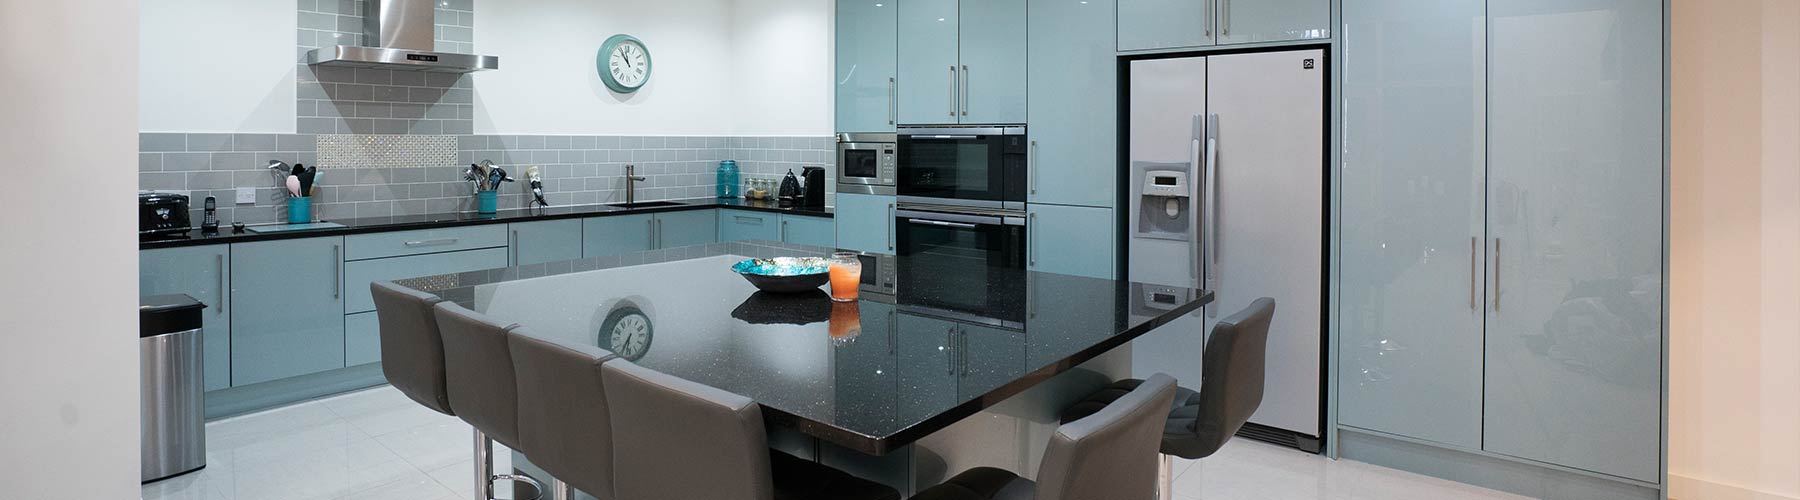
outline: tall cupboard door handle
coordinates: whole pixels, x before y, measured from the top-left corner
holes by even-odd
[[[1039,148],[1037,140],[1032,140],[1029,144],[1028,180],[1029,194],[1036,194],[1037,190],[1038,166]]]
[[[888,216],[886,220],[888,249],[890,252],[895,251],[896,244],[895,237],[896,203],[888,203]]]
[[[1033,213],[1028,214],[1028,222],[1026,228],[1028,235],[1028,262],[1031,267],[1036,268],[1037,234],[1036,223],[1037,215],[1034,211]]]
[[[340,298],[342,285],[342,268],[341,249],[340,245],[333,244],[333,274],[332,297],[336,299]]]
[[[1212,25],[1217,22],[1217,0],[1208,0],[1206,6],[1207,21],[1204,26],[1204,36],[1208,38],[1212,38],[1213,32]]]
[[[1470,239],[1470,258],[1469,256],[1470,267],[1469,306],[1471,310],[1477,310],[1479,307],[1479,301],[1477,297],[1477,289],[1480,276],[1480,268],[1478,256],[1479,238],[1472,235]]]
[[[958,103],[957,100],[959,94],[957,89],[958,83],[957,69],[955,65],[949,66],[949,83],[948,87],[949,91],[948,101],[949,107],[949,115],[953,117],[956,116]]]
[[[969,68],[966,64],[961,67],[962,86],[961,87],[961,95],[959,99],[961,107],[961,116],[968,116],[969,102]]]
[[[1501,276],[1502,256],[1502,238],[1495,238],[1493,258],[1494,262],[1494,294],[1492,303],[1492,307],[1495,312],[1501,312],[1501,293],[1502,280]]]
[[[1231,0],[1221,0],[1224,6],[1221,17],[1222,19],[1223,25],[1221,33],[1222,36],[1230,36],[1231,22]]]
[[[896,77],[888,77],[888,90],[889,94],[888,107],[888,125],[895,125],[897,121],[897,81]]]
[[[218,300],[217,301],[218,306],[215,310],[215,315],[221,315],[225,313],[226,309],[225,301],[226,301],[225,277],[224,254],[215,254],[217,289]]]

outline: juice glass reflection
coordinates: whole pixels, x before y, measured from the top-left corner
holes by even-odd
[[[832,257],[829,271],[832,300],[842,302],[856,301],[858,297],[858,291],[861,281],[861,262],[853,252],[837,252]]]
[[[832,303],[832,309],[829,317],[828,332],[833,343],[840,345],[847,344],[855,340],[861,334],[861,322],[858,302],[854,301]]]

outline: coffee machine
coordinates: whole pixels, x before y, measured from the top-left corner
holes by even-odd
[[[825,169],[820,166],[804,166],[802,172],[803,188],[798,205],[807,208],[823,208],[825,204]]]

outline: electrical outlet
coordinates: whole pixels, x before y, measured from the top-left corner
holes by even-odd
[[[235,203],[240,204],[252,204],[256,203],[257,199],[256,189],[251,187],[241,187],[236,189],[235,199]]]

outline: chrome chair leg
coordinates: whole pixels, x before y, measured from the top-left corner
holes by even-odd
[[[476,500],[492,500],[496,499],[495,483],[499,481],[513,481],[525,483],[532,487],[534,494],[530,497],[522,500],[538,500],[542,498],[545,489],[541,483],[527,476],[512,474],[495,474],[492,455],[492,440],[479,430],[473,430],[474,443],[475,483]]]
[[[551,487],[552,497],[553,500],[569,500],[573,498],[571,489],[568,484],[560,480],[553,479]]]
[[[1172,487],[1173,476],[1172,471],[1172,456],[1167,454],[1159,454],[1158,486],[1157,497],[1160,500],[1173,500]]]

